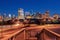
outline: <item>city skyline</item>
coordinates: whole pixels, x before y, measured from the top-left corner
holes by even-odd
[[[6,0],[8,1],[4,0],[0,0],[0,6],[1,4],[0,9],[0,13],[3,15],[5,12],[7,15],[11,13],[13,15],[14,13],[17,17],[18,13],[18,8],[23,8],[25,10],[23,11],[28,11],[32,12],[33,9],[33,12],[37,12],[38,11],[42,13],[45,13],[46,10],[49,10],[50,11],[50,15],[53,15],[55,13],[60,14],[60,7],[59,3],[60,5],[60,0]]]

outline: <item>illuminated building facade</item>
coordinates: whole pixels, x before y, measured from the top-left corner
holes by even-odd
[[[56,20],[60,17],[59,16],[58,14],[54,14],[53,16],[54,20]]]
[[[24,10],[21,8],[19,8],[18,11],[18,19],[25,19],[24,16]]]

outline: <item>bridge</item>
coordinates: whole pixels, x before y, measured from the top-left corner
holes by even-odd
[[[27,28],[22,27],[24,28],[11,29],[9,29],[13,31],[7,32],[11,34],[4,34],[6,35],[2,38],[0,39],[3,40],[60,40],[60,26],[58,25],[42,25],[44,26],[39,26],[33,27],[35,26],[31,27],[25,27]]]

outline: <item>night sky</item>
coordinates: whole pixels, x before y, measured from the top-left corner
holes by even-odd
[[[47,10],[49,10],[51,15],[53,15],[55,13],[60,14],[60,0],[0,0],[0,13],[2,16],[5,12],[7,15],[11,13],[13,15],[14,13],[17,17],[18,12],[18,8],[23,8],[25,12],[26,11],[30,11],[30,13],[32,9],[34,12],[40,11],[39,12],[43,13]]]

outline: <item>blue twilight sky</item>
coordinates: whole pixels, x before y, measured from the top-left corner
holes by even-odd
[[[0,0],[0,13],[2,16],[5,12],[7,15],[11,13],[13,15],[14,13],[17,17],[18,12],[17,14],[18,10],[18,8],[23,8],[25,12],[26,11],[30,11],[33,10],[34,12],[41,11],[39,12],[43,13],[47,10],[50,10],[50,14],[53,15],[55,13],[60,14],[60,0]]]

